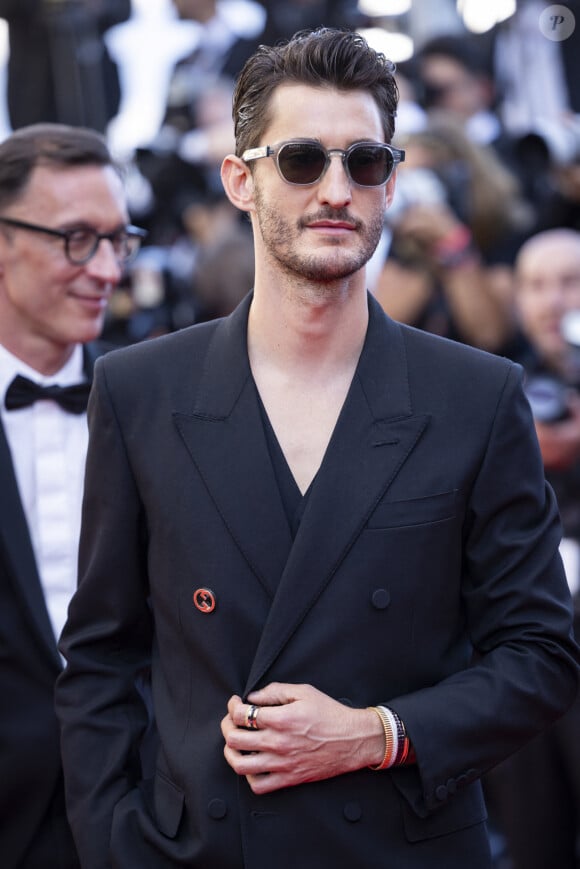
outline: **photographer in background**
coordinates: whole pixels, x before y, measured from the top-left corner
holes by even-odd
[[[117,113],[120,100],[120,90],[117,67],[109,55],[102,36],[109,28],[128,19],[131,14],[131,0],[0,0],[0,16],[7,21],[10,47],[7,88],[9,119],[13,129],[39,122],[58,122],[77,126],[82,125],[105,133],[109,121]]]
[[[580,600],[578,582],[580,531],[580,351],[577,325],[580,314],[580,233],[569,229],[553,229],[533,235],[521,248],[516,259],[516,305],[523,332],[529,343],[529,353],[519,359],[527,371],[527,390],[534,416],[547,477],[556,492],[564,529],[564,539],[561,548],[568,579],[576,605],[575,632],[580,636]],[[575,869],[579,866],[580,816],[580,696],[565,716],[554,726],[506,761],[488,776],[486,785],[491,817],[504,837],[513,869]]]
[[[529,344],[529,351],[519,359],[528,373],[527,392],[534,412],[536,427],[547,475],[555,489],[563,519],[565,536],[580,541],[580,349],[569,333],[575,318],[580,316],[580,232],[563,228],[537,233],[520,248],[515,265],[515,300],[522,331]]]
[[[531,209],[521,196],[516,178],[502,165],[492,150],[472,143],[461,126],[447,113],[433,112],[425,127],[400,138],[396,143],[406,151],[405,163],[400,168],[393,204],[386,217],[392,236],[389,253],[378,280],[375,293],[386,312],[396,320],[496,353],[507,355],[516,330],[513,308],[512,265],[514,256],[534,220]]]

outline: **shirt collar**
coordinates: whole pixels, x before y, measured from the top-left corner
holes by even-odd
[[[49,376],[43,375],[14,355],[0,344],[0,394],[3,403],[3,398],[9,385],[16,375],[20,375],[42,385],[58,384],[64,386],[71,385],[85,379],[83,367],[83,349],[81,344],[76,345],[70,358],[61,369],[54,374]]]

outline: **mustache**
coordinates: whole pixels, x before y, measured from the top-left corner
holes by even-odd
[[[352,216],[346,208],[333,209],[329,207],[325,207],[313,214],[306,215],[299,220],[299,224],[300,228],[304,228],[314,222],[327,220],[336,221],[342,221],[350,223],[358,230],[363,226],[362,221]]]

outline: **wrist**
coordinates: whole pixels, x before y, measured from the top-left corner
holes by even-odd
[[[394,710],[385,706],[368,707],[368,710],[374,712],[380,722],[383,731],[382,752],[382,758],[377,760],[373,764],[369,764],[369,768],[373,770],[380,770],[412,763],[416,760],[415,753],[402,720]]]

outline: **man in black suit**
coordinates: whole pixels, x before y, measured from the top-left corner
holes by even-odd
[[[53,705],[54,682],[63,665],[56,646],[75,585],[81,498],[86,445],[86,403],[94,359],[108,301],[129,257],[136,252],[141,236],[129,227],[122,181],[102,136],[92,130],[49,124],[24,127],[0,144],[0,691],[2,699],[0,722],[0,859],[3,869],[71,869],[78,864],[65,816],[58,727]]]
[[[254,290],[230,316],[111,353],[97,361],[89,411],[89,438],[79,581],[60,644],[67,663],[57,685],[69,817],[84,869],[244,869],[315,869],[398,867],[409,869],[489,869],[491,861],[480,776],[568,708],[578,687],[578,649],[571,635],[572,606],[558,551],[560,528],[553,492],[548,488],[518,365],[390,321],[366,290],[365,265],[378,243],[402,153],[390,146],[397,96],[392,65],[354,32],[320,29],[273,48],[262,46],[241,71],[234,99],[237,150],[223,161],[222,177],[229,199],[251,218],[256,256]],[[157,742],[154,769],[145,774],[138,759],[152,710]],[[151,705],[136,685],[150,671]]]

